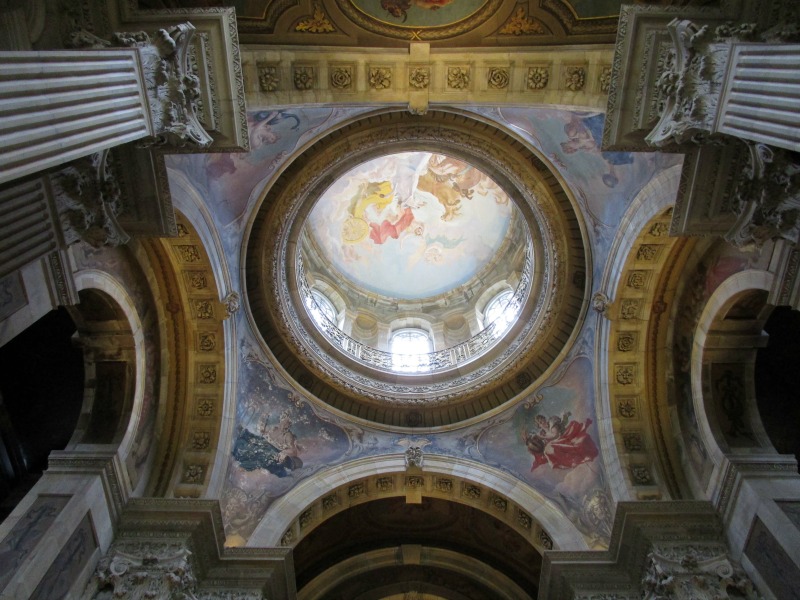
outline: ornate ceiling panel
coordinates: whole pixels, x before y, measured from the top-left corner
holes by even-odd
[[[516,2],[498,0],[345,0],[138,0],[142,8],[217,6],[235,6],[241,42],[255,44],[276,44],[363,45],[380,47],[404,45],[414,40],[442,46],[465,47],[589,43],[609,43],[614,41],[621,0],[520,0]],[[660,4],[680,4],[683,0],[661,0]]]

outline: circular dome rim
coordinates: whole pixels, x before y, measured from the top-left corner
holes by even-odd
[[[318,137],[296,152],[262,194],[247,225],[242,253],[246,311],[263,348],[274,357],[286,375],[314,399],[368,423],[398,428],[435,428],[469,420],[509,402],[551,370],[572,344],[588,307],[589,252],[585,225],[572,197],[555,171],[537,151],[514,134],[473,113],[454,109],[430,111],[426,116],[415,116],[395,108],[361,115]],[[285,209],[286,198],[307,194],[311,183],[299,175],[328,150],[338,148],[365,148],[352,163],[366,161],[368,156],[408,150],[428,149],[460,158],[484,170],[503,187],[527,219],[534,200],[518,201],[519,182],[509,190],[506,181],[527,182],[525,196],[548,200],[534,203],[550,215],[545,221],[548,243],[559,256],[553,269],[555,279],[540,300],[547,298],[548,328],[533,349],[544,348],[548,357],[532,356],[531,339],[521,355],[516,353],[493,373],[480,375],[476,386],[468,381],[459,392],[446,397],[420,398],[392,405],[357,383],[338,381],[313,361],[318,359],[303,342],[316,327],[308,327],[299,335],[269,317],[275,314],[277,299],[269,295],[268,275],[259,268],[277,265],[268,240],[277,229],[283,236],[290,226],[275,226],[275,214],[298,229],[314,202],[293,202]],[[330,183],[330,172],[317,177],[317,184]],[[420,386],[419,396],[436,396]],[[520,330],[512,328],[508,335],[517,336]],[[504,175],[500,178],[495,174],[497,166]],[[547,247],[538,250],[544,256]],[[554,323],[566,324],[559,329]],[[542,269],[537,278],[549,269]]]

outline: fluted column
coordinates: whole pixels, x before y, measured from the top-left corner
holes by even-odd
[[[800,44],[734,43],[730,52],[728,74],[721,92],[715,130],[720,133],[789,150],[800,151],[800,113],[797,109],[800,104]]]
[[[154,134],[147,110],[144,82],[136,48],[108,50],[0,53],[0,184],[115,146]]]

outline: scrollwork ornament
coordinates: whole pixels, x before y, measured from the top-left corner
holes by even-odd
[[[182,600],[194,600],[196,590],[196,581],[190,559],[191,553],[182,543],[149,541],[147,542],[125,542],[112,547],[107,556],[100,560],[92,580],[87,588],[85,597],[95,599],[106,598],[109,591],[113,597],[140,598],[172,598]]]
[[[678,600],[714,600],[733,597],[758,600],[759,596],[750,580],[729,558],[725,546],[716,542],[709,544],[685,544],[655,545],[647,556],[647,566],[641,582],[642,598],[646,600],[659,600],[667,598]]]
[[[202,126],[197,115],[200,96],[200,82],[197,76],[193,75],[189,67],[189,53],[195,29],[190,23],[182,23],[168,29],[160,29],[150,41],[143,32],[114,34],[112,41],[113,45],[138,47],[140,54],[154,132],[153,137],[140,142],[140,147],[168,145],[182,147],[189,145],[204,149],[210,145],[213,139]]]

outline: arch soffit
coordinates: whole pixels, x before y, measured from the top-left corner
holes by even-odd
[[[497,597],[503,600],[530,600],[530,596],[504,574],[488,566],[484,563],[470,556],[450,550],[422,546],[418,557],[414,556],[414,562],[406,562],[406,557],[402,547],[385,548],[366,552],[356,556],[350,557],[321,573],[302,588],[298,593],[298,600],[310,600],[324,597],[337,586],[351,579],[356,578],[374,570],[411,564],[418,564],[424,567],[440,568],[451,571],[469,580],[473,580],[497,593]]]
[[[169,169],[170,181],[180,193],[173,192],[173,202],[176,209],[199,240],[210,272],[216,297],[224,302],[224,315],[221,319],[223,346],[223,362],[228,373],[238,373],[237,318],[228,318],[237,312],[241,302],[241,296],[229,268],[220,236],[204,200],[196,188],[186,177],[183,172]],[[206,491],[207,497],[220,497],[223,488],[227,466],[228,452],[232,443],[236,409],[236,377],[226,377],[223,385],[221,402],[217,412],[220,425],[217,436],[212,442],[216,442],[216,451],[212,458]]]
[[[655,486],[645,445],[648,416],[640,393],[644,384],[646,331],[653,304],[657,275],[664,268],[676,239],[668,237],[671,208],[676,198],[682,167],[678,165],[661,173],[640,190],[623,216],[610,250],[598,290],[595,308],[599,313],[595,355],[598,362],[595,381],[597,396],[598,425],[605,464],[615,498],[619,500],[660,497],[665,491]]]
[[[162,353],[162,385],[158,424],[158,447],[152,472],[146,487],[147,494],[161,496],[200,497],[208,493],[210,477],[220,445],[223,401],[226,383],[225,373],[227,369],[224,324],[228,316],[228,308],[219,298],[219,286],[204,242],[189,220],[177,212],[178,237],[146,241],[141,244],[142,260],[149,260],[153,267],[148,274],[151,289],[162,296],[157,303],[166,352]]]
[[[587,550],[589,546],[574,524],[553,503],[531,487],[503,472],[473,460],[425,455],[423,471],[406,469],[404,455],[385,455],[360,459],[323,470],[299,484],[271,505],[247,542],[247,547],[294,546],[306,535],[330,517],[357,504],[392,496],[435,497],[472,506],[502,521],[525,538],[540,552],[555,548],[561,550]]]

